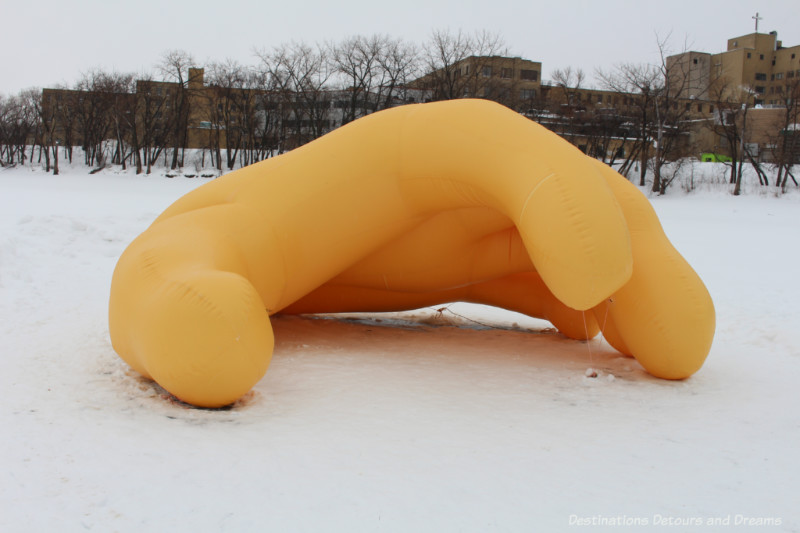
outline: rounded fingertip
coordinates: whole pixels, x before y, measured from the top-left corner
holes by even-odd
[[[573,309],[587,310],[595,306],[625,284],[632,276],[633,266],[630,238],[627,225],[621,210],[611,192],[591,166],[579,164],[567,175],[553,175],[541,182],[529,197],[519,218],[518,228],[535,267],[548,287],[559,300]]]

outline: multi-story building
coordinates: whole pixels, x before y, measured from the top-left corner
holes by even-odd
[[[787,86],[800,79],[800,45],[789,47],[783,47],[782,41],[778,40],[777,31],[766,34],[754,33],[728,39],[727,50],[716,54],[692,51],[667,57],[667,69],[673,73],[670,83],[674,85],[685,84],[688,97],[706,99],[713,99],[715,86],[717,90],[728,91],[745,88],[752,94],[752,104],[763,106],[782,106]]]
[[[669,82],[673,89],[679,87],[699,105],[717,106],[710,131],[718,135],[705,135],[706,142],[713,145],[712,150],[737,156],[737,148],[731,145],[731,139],[738,136],[740,147],[748,147],[748,154],[764,160],[774,160],[789,157],[800,162],[800,142],[797,125],[800,120],[798,104],[800,97],[800,45],[784,47],[776,32],[754,33],[728,39],[726,51],[714,54],[692,51],[668,57],[667,66],[670,76]],[[738,130],[734,136],[718,134],[726,129]]]
[[[496,101],[523,113],[541,96],[541,81],[542,63],[517,57],[489,56],[469,56],[428,73],[411,83],[411,87],[421,90],[429,91],[431,100],[442,100],[464,98],[482,98]]]

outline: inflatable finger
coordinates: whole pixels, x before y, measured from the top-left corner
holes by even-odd
[[[287,314],[402,311],[434,306],[449,302],[471,302],[499,307],[549,321],[565,336],[578,340],[585,340],[595,337],[600,330],[594,315],[590,312],[571,309],[555,298],[535,272],[523,272],[458,288],[425,292],[408,292],[353,285],[326,284],[283,310]]]
[[[507,216],[516,227],[539,275],[556,297],[570,307],[583,310],[592,308],[629,279],[632,267],[630,244],[625,220],[607,184],[590,160],[573,146],[548,130],[502,106],[484,101],[459,100],[431,105],[409,107],[403,145],[408,156],[403,159],[404,189],[435,211],[475,205],[487,206]]]
[[[668,240],[651,205],[636,187],[604,165],[598,165],[622,208],[630,229],[634,265],[632,278],[609,299],[593,310],[607,340],[618,350],[634,356],[651,375],[667,379],[683,379],[695,373],[703,364],[710,350],[715,330],[715,312],[712,300],[703,282]]]
[[[524,272],[532,278],[506,286],[528,286],[529,305],[517,305],[532,314],[550,314],[568,330],[574,318],[557,318],[552,309],[588,310],[624,288],[635,270],[632,243],[616,189],[590,160],[557,136],[502,106],[483,101],[459,101],[395,108],[358,120],[290,153],[233,172],[199,188],[175,202],[122,254],[112,280],[108,328],[114,348],[134,369],[154,379],[180,399],[201,406],[221,406],[235,401],[264,376],[274,344],[268,316],[284,309],[326,310],[345,303],[366,309],[405,306],[412,301],[430,301],[461,291],[465,298],[491,299],[513,308],[513,299],[492,296],[496,282]],[[617,312],[613,320],[628,344],[630,336]]]
[[[570,338],[583,340],[594,337],[598,331],[593,313],[571,309],[556,298],[535,271],[518,231],[508,218],[486,208],[465,208],[439,213],[358,263],[311,293],[280,312],[290,314],[325,312],[382,311],[407,310],[457,301],[480,303],[503,308],[550,321],[559,331]],[[414,263],[406,261],[408,257],[422,258]]]

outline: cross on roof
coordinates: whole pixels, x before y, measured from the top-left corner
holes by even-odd
[[[763,19],[763,17],[760,17],[758,12],[754,15],[756,16],[750,17],[755,20],[755,32],[758,33],[758,25],[759,21]]]

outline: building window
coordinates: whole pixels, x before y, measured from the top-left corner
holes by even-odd
[[[755,79],[758,81],[766,81],[767,78],[766,73],[756,73],[755,75]]]
[[[750,59],[751,58],[751,54],[749,51],[747,54],[747,59]]]
[[[786,77],[789,78],[793,78],[795,75],[794,71],[787,71],[786,73]]]
[[[492,67],[490,66],[484,66],[482,70],[482,76],[485,77],[491,77],[492,73]]]
[[[693,64],[697,65],[698,63],[698,59],[696,58],[693,59]]]
[[[697,107],[697,111],[700,113],[704,112],[703,111],[703,106],[702,104],[698,104]]]
[[[539,74],[537,70],[529,70],[523,69],[520,73],[520,78],[523,80],[534,81],[538,81],[538,74]]]
[[[511,68],[502,68],[501,73],[501,77],[505,79],[509,79],[513,78],[513,69]]]
[[[686,111],[690,111],[691,104],[690,103],[686,103],[688,104],[685,104],[685,109]]]
[[[779,80],[783,79],[783,73],[779,73],[775,74],[775,79]]]
[[[762,54],[761,53],[759,59],[762,60],[764,59],[764,55]]]
[[[755,88],[755,92],[763,94],[765,91],[765,87],[763,86],[756,86]]]
[[[536,94],[536,90],[534,89],[521,89],[520,96],[522,100],[531,100],[535,98]]]

